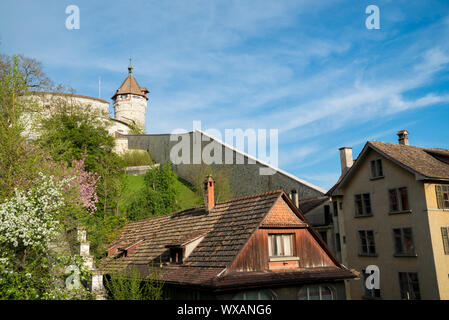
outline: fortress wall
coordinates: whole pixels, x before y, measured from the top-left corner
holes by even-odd
[[[109,103],[105,100],[93,97],[75,94],[62,93],[56,92],[33,92],[30,97],[38,103],[44,107],[44,109],[50,110],[53,103],[57,103],[57,99],[61,99],[62,98],[72,103],[76,104],[91,105],[92,108],[109,114]]]
[[[258,162],[255,164],[248,163],[248,159],[245,155],[243,164],[236,164],[236,152],[214,140],[213,143],[222,150],[223,164],[211,164],[212,169],[220,171],[229,177],[230,186],[233,193],[237,197],[265,192],[277,189],[283,189],[287,194],[293,190],[297,190],[299,199],[309,199],[323,196],[325,191],[318,188],[314,188],[279,171],[272,175],[259,175],[259,168],[266,168],[266,166]],[[163,164],[170,160],[170,149],[179,142],[170,140],[170,134],[151,134],[149,135],[127,135],[128,141],[128,147],[131,149],[141,149],[149,151],[155,162]],[[173,170],[182,178],[194,184],[192,177],[201,173],[206,164],[181,164],[173,165]],[[190,163],[193,163],[193,132],[182,135],[191,140],[190,147]],[[233,158],[233,164],[224,164],[225,152],[232,152]],[[201,140],[201,150],[211,142]]]

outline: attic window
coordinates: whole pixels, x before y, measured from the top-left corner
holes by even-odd
[[[371,178],[380,178],[384,176],[383,172],[382,161],[381,159],[376,159],[378,160],[373,160],[370,162],[371,166]]]
[[[171,248],[170,249],[170,263],[181,264],[183,263],[183,248],[179,247],[173,247]]]
[[[293,256],[293,240],[294,234],[268,234],[268,241],[269,257],[289,257]]]

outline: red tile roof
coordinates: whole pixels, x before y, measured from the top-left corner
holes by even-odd
[[[234,285],[234,277],[217,278],[223,270],[230,266],[251,236],[255,232],[276,202],[281,197],[289,201],[288,196],[282,191],[278,190],[261,194],[243,197],[229,201],[218,203],[208,212],[202,207],[195,208],[178,212],[168,215],[131,222],[125,226],[122,233],[111,245],[112,248],[118,244],[123,247],[144,239],[134,250],[125,257],[110,256],[100,261],[99,268],[106,273],[117,271],[127,266],[134,266],[143,271],[142,276],[149,273],[152,266],[158,267],[161,262],[169,261],[169,249],[165,246],[178,245],[194,239],[200,236],[205,236],[187,258],[182,265],[163,265],[161,277],[164,281],[183,285],[206,286],[212,287],[230,285]],[[341,267],[336,267],[341,277],[351,278],[351,274]],[[278,276],[271,272],[272,277],[262,276],[262,281],[278,281]],[[307,276],[299,276],[299,273],[293,273],[289,279],[297,276],[302,279]],[[244,273],[251,277],[257,273]]]
[[[147,100],[146,93],[150,92],[145,88],[144,87],[140,87],[136,79],[130,74],[124,81],[112,98],[113,100],[117,95],[124,94],[132,94],[141,96],[146,98]]]

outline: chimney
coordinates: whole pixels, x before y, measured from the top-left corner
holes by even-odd
[[[291,192],[291,198],[293,202],[298,209],[299,206],[299,202],[298,193],[296,189],[293,189]]]
[[[398,143],[402,145],[409,145],[408,132],[407,130],[402,130],[397,133],[398,137]]]
[[[340,153],[341,168],[341,172],[343,176],[349,169],[353,164],[353,161],[352,148],[347,147],[343,147],[339,149]]]
[[[207,211],[208,211],[213,208],[215,204],[214,199],[214,183],[215,183],[211,175],[207,175],[209,176],[206,176],[204,181],[203,184],[204,188],[204,192],[205,206]]]

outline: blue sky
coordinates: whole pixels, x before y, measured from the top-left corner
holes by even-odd
[[[129,56],[133,58],[134,74],[140,85],[151,90],[146,125],[148,133],[167,133],[176,128],[192,130],[192,120],[201,120],[203,128],[279,129],[279,167],[325,189],[330,188],[340,175],[339,146],[354,147],[354,157],[358,154],[367,140],[397,142],[396,132],[406,128],[410,133],[410,143],[419,146],[449,148],[449,1],[423,1],[316,1],[194,1],[40,1],[2,0],[0,4],[0,52],[8,54],[21,53],[42,61],[46,73],[56,82],[70,85],[80,94],[98,96],[98,77],[102,79],[102,98],[109,100],[126,76]],[[67,30],[65,8],[72,3],[80,8],[80,30]],[[380,30],[368,30],[365,26],[367,5],[377,5],[380,9]]]

